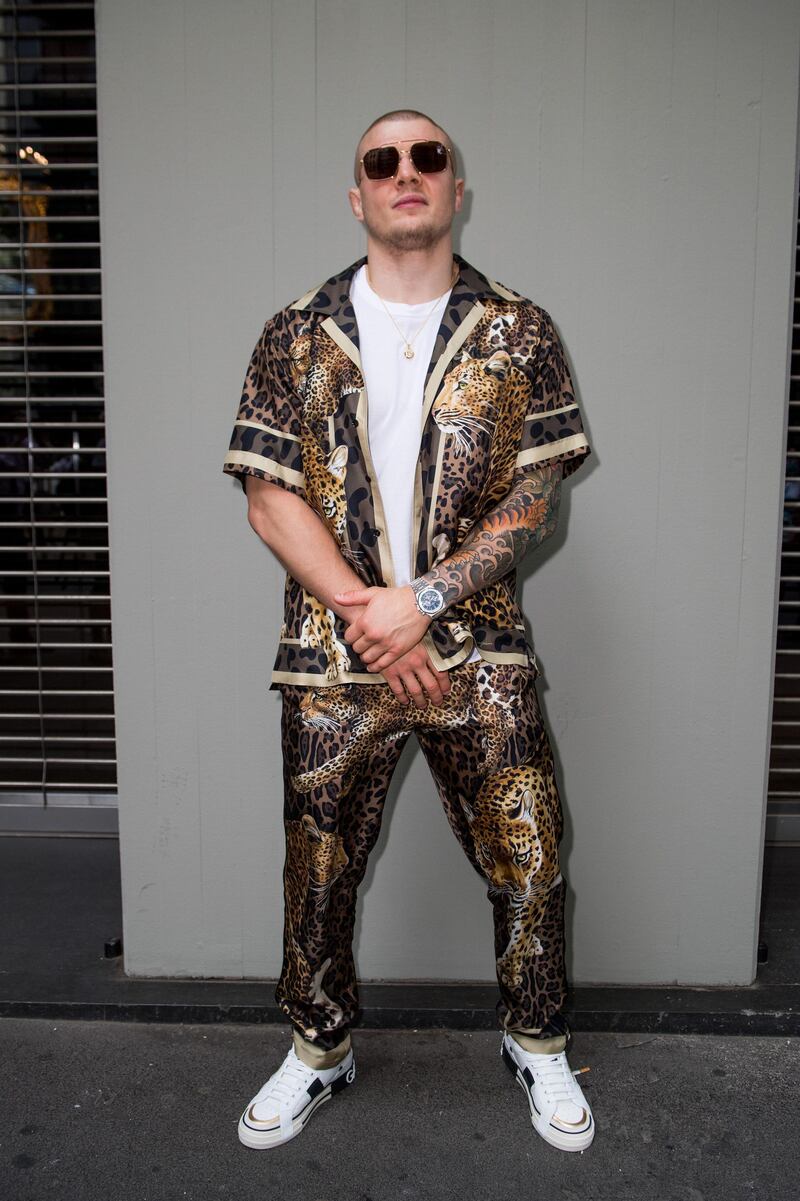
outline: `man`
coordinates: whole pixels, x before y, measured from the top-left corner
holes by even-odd
[[[249,522],[286,569],[284,620],[270,686],[282,694],[286,850],[284,953],[276,1000],[293,1025],[293,1047],[241,1116],[238,1137],[250,1148],[276,1147],[299,1133],[318,1106],[355,1079],[350,1033],[359,1006],[352,943],[357,888],[378,833],[390,777],[411,732],[417,735],[455,835],[487,886],[493,908],[501,1056],[527,1094],[534,1128],[549,1144],[582,1151],[594,1138],[593,1116],[565,1056],[571,1035],[561,1010],[565,999],[563,904],[566,885],[557,860],[563,820],[550,747],[535,694],[538,669],[516,598],[516,565],[556,527],[561,481],[590,453],[558,335],[546,311],[485,276],[452,252],[451,228],[465,189],[449,135],[422,113],[403,109],[375,120],[358,143],[350,205],[367,233],[367,256],[269,319],[253,352],[224,469],[238,477],[247,494]]]

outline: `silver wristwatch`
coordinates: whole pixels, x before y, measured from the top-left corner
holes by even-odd
[[[411,582],[417,606],[420,612],[429,617],[437,616],[446,606],[443,594],[436,588],[416,580]]]

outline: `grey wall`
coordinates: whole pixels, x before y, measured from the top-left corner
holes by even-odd
[[[258,0],[99,0],[100,146],[114,633],[126,972],[135,975],[273,976],[280,969],[283,843],[278,694],[266,691],[280,620],[282,571],[247,526],[242,491],[220,471],[249,354],[267,316],[360,254],[363,241],[345,200],[354,140],[375,114],[406,103],[432,112],[452,133],[463,157],[470,196],[459,249],[478,266],[541,303],[554,315],[570,355],[595,454],[569,487],[560,533],[524,571],[524,601],[543,672],[541,695],[558,750],[566,821],[569,969],[573,981],[748,983],[754,974],[770,695],[794,214],[800,11],[792,0],[471,2]],[[361,977],[494,979],[490,904],[445,821],[417,747],[401,763],[361,899],[355,956]]]

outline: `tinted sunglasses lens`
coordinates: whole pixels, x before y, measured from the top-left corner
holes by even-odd
[[[423,173],[435,173],[443,171],[447,167],[448,156],[446,147],[439,141],[426,141],[413,144],[411,151],[411,158],[417,170]]]
[[[364,171],[369,179],[384,179],[392,177],[395,173],[399,164],[400,156],[396,147],[389,146],[371,149],[364,155],[363,162]]]

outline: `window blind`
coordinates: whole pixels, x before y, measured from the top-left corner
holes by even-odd
[[[800,841],[800,214],[799,210],[795,255],[795,281],[784,492],[783,525],[774,687],[773,719],[768,790],[767,838],[782,841]]]
[[[33,806],[113,804],[116,783],[104,425],[95,63],[95,16],[93,3],[51,3],[0,3],[0,545],[0,714],[0,804]]]

